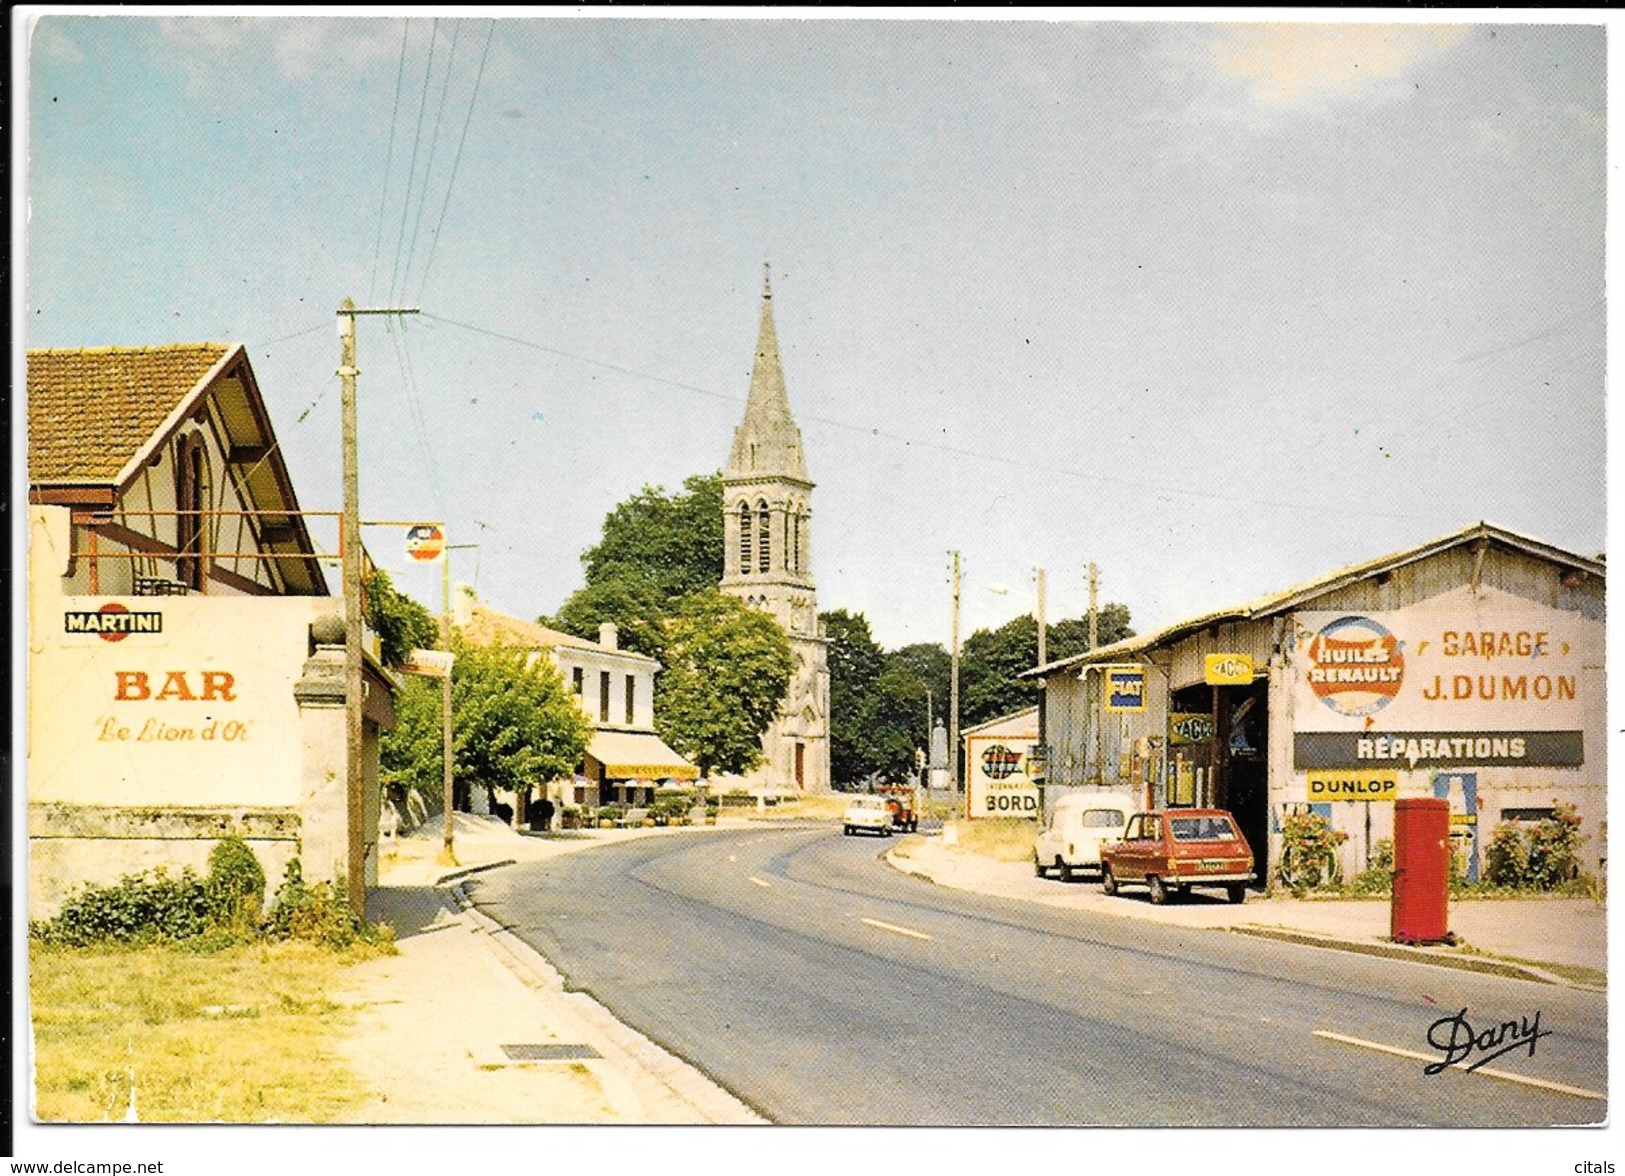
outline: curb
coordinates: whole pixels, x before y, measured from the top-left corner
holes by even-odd
[[[607,1048],[600,1051],[611,1065],[642,1074],[693,1110],[703,1124],[723,1125],[762,1125],[772,1122],[697,1069],[617,1019],[611,1012],[588,993],[568,991],[561,973],[542,954],[477,908],[460,884],[446,888],[460,918],[464,918],[496,948],[503,964],[528,987],[546,996],[567,1002],[571,1012],[587,1024]]]
[[[510,858],[461,868],[436,877],[430,884],[435,887],[445,886],[475,874],[499,868],[517,864],[517,859]]]
[[[1237,934],[1384,958],[1403,960],[1433,966],[1479,973],[1595,992],[1606,992],[1606,988],[1580,983],[1529,965],[1511,963],[1488,957],[1447,955],[1426,949],[1397,944],[1340,939],[1311,932],[1255,925],[1239,925],[1223,929]]]

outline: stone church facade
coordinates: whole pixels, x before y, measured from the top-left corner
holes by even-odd
[[[821,634],[811,562],[812,482],[806,469],[800,433],[790,410],[774,326],[770,285],[765,285],[758,342],[744,419],[736,430],[723,477],[725,557],[721,590],[771,614],[790,637],[794,661],[792,681],[778,716],[763,737],[763,762],[745,778],[753,788],[819,792],[830,790],[829,685],[826,638]]]

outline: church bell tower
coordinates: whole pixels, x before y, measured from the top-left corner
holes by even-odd
[[[830,789],[829,726],[829,682],[826,639],[821,635],[810,556],[813,484],[805,466],[800,432],[791,414],[774,327],[770,274],[765,276],[759,334],[744,419],[735,432],[723,479],[725,558],[721,590],[771,615],[788,634],[795,662],[791,682],[778,716],[763,737],[763,762],[748,778],[752,785],[787,790],[822,792]]]

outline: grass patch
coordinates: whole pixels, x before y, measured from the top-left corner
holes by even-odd
[[[35,942],[29,945],[29,987],[33,1017],[35,1113],[42,1121],[95,1122],[125,1120],[134,1097],[135,1115],[144,1122],[320,1122],[330,1120],[365,1094],[352,1074],[327,1051],[350,1020],[351,1012],[327,999],[348,957],[302,943],[251,945],[204,956],[168,947],[115,949],[53,947]]]
[[[851,797],[840,794],[809,794],[792,799],[784,800],[759,812],[753,807],[742,815],[752,819],[758,818],[778,821],[789,820],[811,820],[832,821],[839,820]]]
[[[956,832],[957,844],[961,849],[1000,861],[1031,861],[1038,830],[1034,821],[1014,819],[985,819],[973,821],[952,821],[951,826]]]

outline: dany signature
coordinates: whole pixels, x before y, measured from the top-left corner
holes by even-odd
[[[1455,1014],[1439,1018],[1430,1025],[1427,1036],[1429,1044],[1441,1052],[1441,1059],[1425,1066],[1424,1074],[1433,1075],[1463,1063],[1476,1054],[1476,1059],[1463,1067],[1469,1072],[1500,1056],[1524,1048],[1532,1059],[1539,1038],[1551,1035],[1551,1030],[1540,1029],[1540,1013],[1504,1021],[1476,1031],[1468,1019],[1468,1009],[1464,1007]]]

